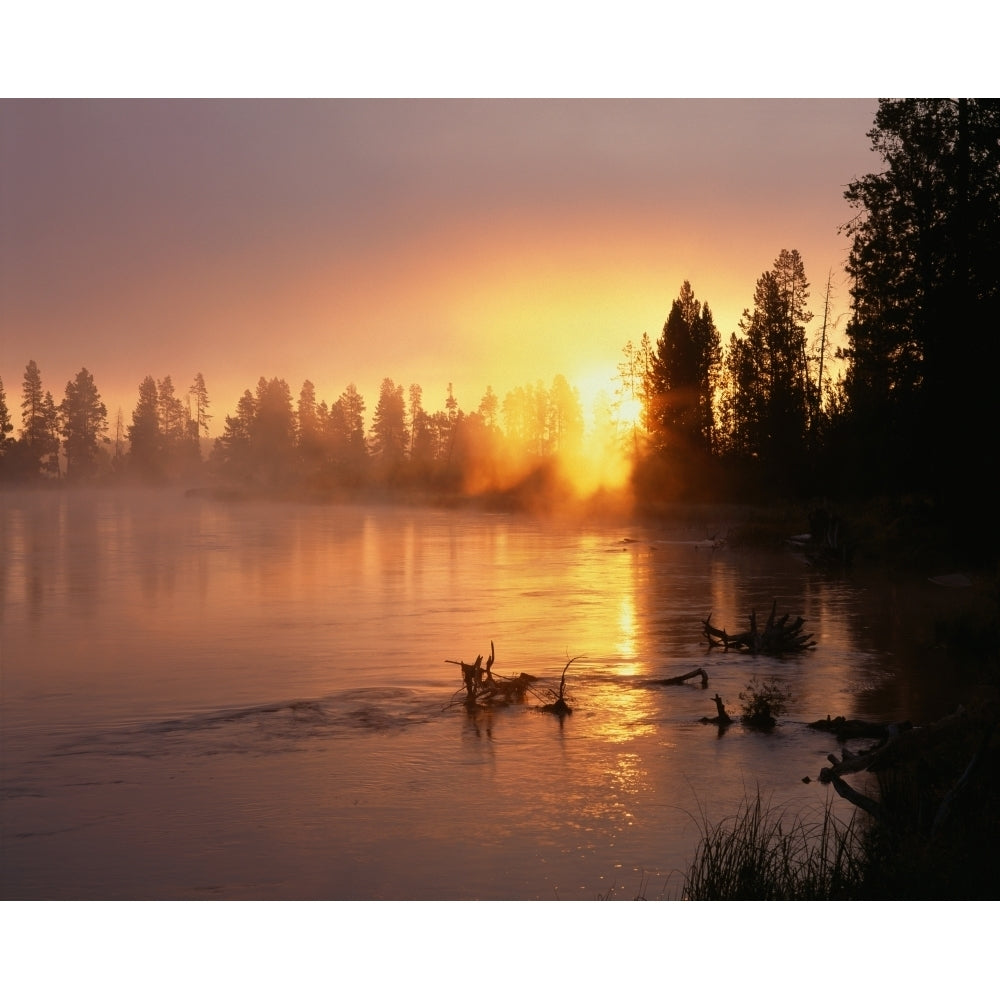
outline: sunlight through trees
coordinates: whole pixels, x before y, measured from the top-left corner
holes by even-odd
[[[885,168],[848,182],[844,196],[855,213],[842,228],[852,241],[846,268],[852,301],[844,348],[831,351],[833,270],[828,271],[820,319],[815,323],[805,262],[797,249],[782,249],[757,280],[737,329],[720,335],[709,306],[685,279],[667,309],[659,336],[628,337],[605,387],[593,378],[585,387],[590,412],[584,412],[580,390],[563,375],[523,382],[500,395],[488,384],[476,408],[464,410],[449,381],[438,405],[428,405],[423,386],[384,379],[366,430],[366,402],[352,382],[332,405],[317,397],[314,381],[305,380],[295,400],[286,381],[264,376],[238,399],[214,442],[208,438],[211,417],[205,376],[197,372],[182,402],[169,375],[143,377],[127,431],[119,413],[113,442],[107,438],[107,413],[92,375],[82,368],[57,407],[34,359],[25,366],[18,434],[4,388],[0,383],[0,481],[11,482],[58,480],[216,481],[267,490],[412,489],[448,494],[567,498],[624,490],[641,502],[833,495],[865,496],[924,491],[958,522],[967,508],[983,526],[993,524],[987,490],[970,497],[968,473],[996,453],[996,426],[987,380],[997,367],[998,338],[992,334],[1000,284],[1000,101],[967,99],[881,100],[869,137]]]

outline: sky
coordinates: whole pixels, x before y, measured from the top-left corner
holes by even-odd
[[[515,0],[500,7],[433,1],[426,4],[324,5],[287,0],[278,12],[209,0],[123,6],[116,0],[83,5],[54,0],[46,5],[6,5],[0,77],[0,374],[17,423],[25,364],[34,358],[57,402],[81,366],[91,370],[113,419],[119,406],[129,422],[142,378],[169,374],[182,392],[201,370],[212,398],[213,434],[259,376],[286,378],[296,395],[305,377],[331,402],[351,380],[365,393],[370,418],[381,378],[422,384],[428,407],[441,405],[449,379],[464,410],[475,409],[488,383],[497,391],[557,373],[606,385],[626,340],[658,335],[683,279],[711,306],[724,339],[750,304],[756,280],[784,247],[802,252],[817,313],[827,271],[834,269],[836,314],[847,309],[841,266],[848,245],[837,229],[851,214],[841,192],[853,177],[880,168],[867,140],[879,94],[983,93],[995,89],[995,41],[979,4],[957,0],[944,16],[906,16],[898,6],[847,0],[834,10],[778,0],[725,10],[625,0],[597,16],[568,3]],[[77,922],[58,940],[84,958],[101,953]],[[260,97],[335,97],[319,104],[229,102]],[[396,102],[400,98],[491,98],[487,103]],[[778,936],[818,931],[800,919],[779,924]],[[577,99],[569,104],[496,102],[508,97]],[[153,105],[137,98],[217,98]],[[267,922],[268,950],[274,953],[277,927]],[[729,948],[747,935],[723,934]],[[774,938],[774,919],[757,923]]]
[[[849,239],[837,229],[852,216],[842,192],[852,178],[880,167],[868,141],[876,100],[750,99],[393,100],[0,100],[0,370],[10,409],[18,415],[24,367],[34,359],[57,403],[80,368],[89,369],[114,421],[119,406],[129,424],[142,378],[170,376],[182,400],[197,371],[205,376],[216,434],[242,394],[262,377],[286,379],[295,400],[306,378],[331,405],[350,382],[364,394],[370,420],[382,379],[422,386],[425,409],[442,409],[450,382],[462,410],[476,410],[488,386],[500,397],[516,386],[564,375],[579,390],[586,408],[597,389],[609,389],[626,341],[658,336],[684,279],[710,308],[725,342],[752,301],[755,282],[783,248],[800,250],[811,285],[811,308],[821,317],[827,276],[833,271],[833,321],[848,308],[843,269]]]

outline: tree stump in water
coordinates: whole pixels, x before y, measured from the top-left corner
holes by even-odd
[[[758,629],[756,611],[752,611],[750,617],[750,630],[731,635],[724,629],[719,629],[711,624],[711,613],[703,622],[703,634],[708,639],[710,647],[721,645],[727,650],[731,648],[755,655],[759,654],[778,655],[801,652],[816,645],[811,634],[802,635],[804,620],[800,616],[790,623],[788,613],[776,621],[776,603],[775,601],[763,631]]]
[[[717,710],[717,715],[714,717],[704,717],[699,721],[704,724],[716,724],[721,727],[725,727],[733,724],[733,719],[727,714],[723,701],[717,693],[711,700],[715,703]]]
[[[561,717],[564,717],[572,713],[572,709],[566,702],[564,697],[566,673],[569,667],[578,657],[574,657],[567,662],[564,668],[562,675],[557,699],[554,703],[542,705],[541,710],[555,714]]]

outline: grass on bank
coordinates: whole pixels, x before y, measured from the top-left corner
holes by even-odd
[[[694,900],[987,900],[1000,898],[1000,868],[995,861],[1000,835],[1000,711],[992,699],[960,713],[962,724],[942,729],[918,751],[876,771],[878,817],[857,810],[847,823],[833,816],[834,800],[829,798],[819,819],[790,815],[757,794],[748,794],[734,815],[716,824],[701,816],[702,837],[685,882],[682,898]]]
[[[754,796],[747,795],[736,814],[714,825],[701,816],[702,838],[685,883],[683,898],[691,900],[857,900],[858,887],[862,883],[866,858],[864,837],[856,820],[845,823],[833,816],[832,803],[828,802],[821,816],[814,820],[792,815],[762,800],[759,789]]]

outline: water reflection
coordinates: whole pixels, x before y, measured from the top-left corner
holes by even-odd
[[[633,661],[637,655],[638,645],[638,625],[636,617],[636,606],[634,594],[630,592],[621,595],[618,622],[619,632],[616,650],[619,657],[627,661]]]
[[[697,545],[683,527],[579,526],[472,512],[285,504],[215,504],[161,493],[0,495],[3,688],[4,880],[41,895],[190,894],[193,886],[215,885],[220,895],[593,898],[623,872],[668,871],[689,861],[699,810],[727,809],[758,781],[795,805],[815,803],[822,792],[800,778],[819,769],[833,745],[801,724],[829,713],[894,718],[918,685],[904,685],[894,644],[905,639],[902,593],[884,595],[818,576],[783,553],[728,552]],[[445,709],[462,678],[448,659],[474,660],[495,640],[499,674],[531,673],[556,692],[564,669],[572,715],[561,719],[526,704],[485,710]],[[708,649],[700,633],[704,616],[732,630],[776,600],[780,611],[803,616],[818,642],[813,653],[782,661]],[[739,692],[753,675],[778,677],[794,694],[789,720],[770,736],[733,728],[722,738],[700,723],[716,691],[735,712]],[[710,673],[710,687],[652,683],[700,667]],[[91,858],[87,874],[72,859]]]
[[[628,743],[637,737],[654,732],[657,712],[659,708],[654,691],[631,683],[597,682],[595,690],[587,692],[585,707],[588,718],[588,726],[596,738],[612,744]],[[627,678],[633,672],[630,668],[625,674]]]

